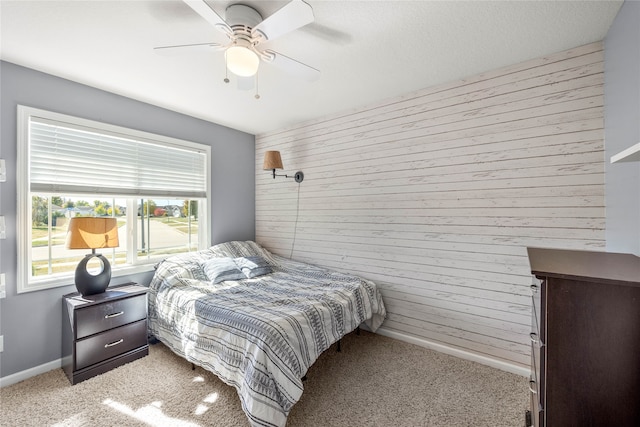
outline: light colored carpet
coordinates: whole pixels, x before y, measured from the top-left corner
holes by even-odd
[[[524,414],[528,404],[528,391],[526,378],[446,355],[393,339],[363,331],[360,336],[350,334],[342,340],[342,353],[335,352],[335,346],[323,353],[309,371],[302,400],[293,407],[287,427],[344,426],[438,426],[511,427],[524,425]],[[151,345],[148,356],[71,387],[61,368],[0,390],[1,426],[150,426],[165,427],[248,426],[235,390],[200,368],[192,371],[189,363],[175,355],[162,344]]]

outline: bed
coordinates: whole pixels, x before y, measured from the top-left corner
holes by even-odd
[[[386,315],[381,295],[373,282],[354,276],[287,259],[271,253],[256,243],[235,241],[217,245],[202,251],[169,257],[158,265],[149,288],[149,326],[151,334],[185,359],[214,373],[224,382],[236,388],[244,411],[252,426],[285,426],[290,409],[301,397],[303,390],[303,377],[322,352],[363,323],[373,332],[381,325]],[[237,270],[220,268],[234,260]]]

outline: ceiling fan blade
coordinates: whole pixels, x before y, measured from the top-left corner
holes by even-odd
[[[229,36],[233,34],[232,30],[226,22],[203,0],[182,0],[197,13],[216,28]]]
[[[320,75],[320,71],[316,69],[272,50],[263,51],[268,55],[268,58],[262,58],[267,62],[294,76],[299,77],[310,82],[312,82],[318,79]]]
[[[310,5],[301,0],[293,0],[257,25],[252,30],[252,37],[258,37],[262,36],[265,40],[272,40],[283,35],[308,24],[314,21],[314,16],[313,11]]]
[[[177,45],[171,46],[162,46],[154,48],[154,52],[161,55],[172,55],[189,53],[194,52],[207,52],[220,50],[224,50],[227,46],[216,43],[202,43],[200,44]]]

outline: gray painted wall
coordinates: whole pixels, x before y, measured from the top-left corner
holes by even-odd
[[[640,142],[640,25],[640,1],[625,1],[605,39],[605,126],[606,170],[606,251],[634,253],[640,256],[640,162],[631,162],[611,164],[609,160],[611,156]]]
[[[16,106],[20,104],[209,145],[212,147],[212,228],[211,235],[213,244],[229,240],[255,240],[255,139],[252,135],[201,120],[5,62],[0,62],[0,91],[2,95],[0,107],[1,127],[0,158],[6,159],[7,181],[0,184],[0,215],[6,216],[7,238],[0,241],[0,272],[6,273],[6,298],[0,301],[0,334],[4,336],[4,352],[0,354],[0,378],[59,359],[61,350],[61,295],[76,291],[71,279],[68,286],[17,295],[16,290],[16,268],[17,264],[16,235]],[[130,280],[148,285],[152,275],[148,273],[117,279],[118,284]]]

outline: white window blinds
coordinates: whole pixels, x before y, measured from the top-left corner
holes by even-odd
[[[125,135],[114,132],[32,116],[29,120],[29,130],[30,150],[29,154],[30,188],[32,192],[54,192],[64,194],[95,194],[150,197],[203,198],[207,197],[207,153],[195,147],[178,146],[162,141]]]

